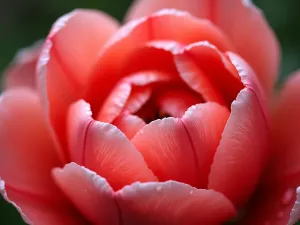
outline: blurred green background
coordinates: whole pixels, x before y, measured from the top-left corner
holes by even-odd
[[[132,1],[130,0],[59,0],[46,1],[38,0],[0,0],[1,5],[0,10],[0,71],[3,71],[9,63],[18,49],[30,45],[34,42],[46,36],[51,26],[56,19],[63,14],[70,11],[75,8],[96,8],[106,12],[121,20],[125,14],[126,10]],[[269,22],[275,31],[282,46],[283,58],[281,70],[281,80],[290,73],[300,67],[300,20],[299,18],[300,0],[254,0],[252,1],[263,10]],[[13,225],[24,224],[13,207],[7,204],[0,198],[0,225]],[[254,38],[259,38],[259,34],[254,34]]]

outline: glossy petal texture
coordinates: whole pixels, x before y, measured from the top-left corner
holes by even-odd
[[[154,181],[157,179],[148,168],[142,156],[131,143],[122,132],[113,125],[93,120],[91,116],[90,106],[82,100],[80,100],[72,105],[69,112],[68,137],[69,144],[71,147],[71,155],[80,155],[81,159],[77,161],[77,164],[82,165],[95,172],[106,179],[115,190],[119,189],[126,185],[130,184],[137,181]]]
[[[27,89],[16,89],[14,90],[9,90],[3,93],[0,100],[0,176],[5,182],[5,187],[3,181],[0,190],[4,197],[20,208],[28,220],[36,224],[82,224],[80,218],[73,210],[54,183],[51,177],[51,169],[61,165],[52,139],[45,121],[44,116],[39,100],[38,96],[34,91]]]
[[[148,166],[161,181],[174,180],[186,183],[197,187],[207,185],[207,178],[209,171],[209,165],[212,161],[214,153],[218,145],[221,135],[223,129],[228,117],[228,111],[217,104],[209,103],[205,104],[200,104],[195,107],[189,109],[182,119],[172,117],[154,121],[142,128],[131,141],[142,154]]]
[[[266,107],[265,98],[255,75],[249,66],[240,58],[233,53],[229,53],[229,58],[235,66],[246,88],[239,93],[236,100],[231,104],[231,114],[223,132],[221,141],[212,164],[208,187],[222,193],[232,201],[236,205],[240,206],[244,204],[255,189],[266,163],[269,153],[269,122]]]
[[[227,199],[220,193],[210,190],[197,189],[185,184],[172,181],[160,183],[136,183],[125,187],[121,190],[117,192],[117,201],[121,209],[123,222],[124,225],[166,225],[180,225],[184,224],[195,225],[201,224],[210,225],[216,225],[226,221],[235,215],[235,209],[228,199]]]
[[[274,34],[266,21],[262,12],[249,0],[232,0],[228,1],[218,0],[136,0],[126,17],[129,20],[143,16],[147,16],[150,15],[156,11],[165,8],[173,8],[181,10],[185,10],[200,18],[205,18],[210,20],[216,25],[221,28],[230,39],[238,54],[245,58],[254,69],[257,74],[262,85],[269,95],[272,91],[277,78],[280,57],[279,44]],[[253,38],[255,34],[259,34],[257,38]]]
[[[114,193],[112,189],[105,179],[101,177],[95,173],[89,170],[74,163],[66,164],[63,169],[57,168],[53,171],[54,178],[56,182],[77,208],[85,217],[90,223],[97,225],[119,225],[118,210],[115,201],[114,197]]]
[[[125,75],[124,70],[126,71],[126,64],[128,57],[133,56],[140,49],[146,46],[147,42],[155,40],[170,40],[185,44],[189,44],[198,41],[207,40],[218,47],[222,50],[230,50],[231,46],[229,42],[219,29],[208,21],[204,20],[200,20],[184,12],[173,10],[163,10],[154,14],[150,17],[143,18],[130,22],[118,31],[105,48],[100,56],[96,66],[95,67],[90,82],[89,81],[90,86],[86,95],[86,99],[91,103],[93,110],[97,112],[104,100],[108,95],[113,86]],[[149,68],[149,56],[144,63],[139,61],[134,63],[144,65],[146,61]],[[104,78],[107,82],[102,82]],[[156,68],[152,68],[154,71]]]
[[[88,77],[89,71],[102,47],[111,36],[118,29],[118,24],[112,19],[101,12],[86,10],[76,10],[58,19],[54,25],[44,45],[41,56],[38,63],[38,68],[39,84],[43,98],[42,99],[51,122],[56,134],[64,149],[67,149],[65,140],[66,130],[65,125],[67,108],[71,103],[79,98],[83,95]]]
[[[5,89],[7,89],[17,87],[28,87],[34,89],[36,88],[36,64],[41,51],[42,41],[35,43],[34,45],[24,49],[22,49],[18,52],[14,58],[12,63],[6,71],[5,71],[3,75],[5,80],[4,81],[4,85]]]
[[[300,153],[299,149],[300,147],[300,140],[298,135],[300,128],[300,119],[299,121],[300,107],[299,103],[300,97],[300,72],[297,72],[290,77],[289,77],[286,83],[285,83],[276,99],[275,105],[273,111],[272,126],[273,124],[272,135],[272,153],[271,164],[266,175],[267,180],[275,180],[279,183],[284,178],[294,182],[296,185],[300,186],[300,167],[299,163]]]

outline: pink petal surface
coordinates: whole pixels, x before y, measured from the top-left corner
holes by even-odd
[[[145,126],[140,130],[131,141],[142,154],[148,166],[161,181],[174,180],[186,183],[196,187],[207,185],[207,179],[209,171],[209,167],[220,139],[222,131],[228,117],[228,112],[225,108],[213,103],[201,104],[194,107],[190,108],[182,118],[173,118],[171,117],[160,120],[156,120]]]
[[[146,124],[142,119],[137,116],[133,115],[121,115],[115,120],[114,125],[118,127],[118,129],[122,131],[126,136],[129,139],[133,138],[138,131],[143,128]]]
[[[209,15],[210,11],[210,2],[207,0],[135,0],[129,9],[126,16],[125,15],[125,20],[128,21],[142,17],[150,15],[155,12],[162,9],[169,8],[173,8],[175,9],[187,11],[193,15],[202,18],[207,18]]]
[[[51,177],[51,169],[61,165],[54,143],[47,126],[38,96],[33,90],[27,89],[12,89],[3,93],[0,100],[0,173],[1,183],[0,191],[2,195],[22,212],[26,221],[30,221],[35,224],[83,224],[81,219],[72,208],[54,183]]]
[[[14,58],[12,63],[7,70],[6,70],[3,75],[5,80],[4,82],[4,86],[6,90],[7,89],[17,87],[28,87],[34,89],[36,88],[36,64],[41,51],[42,41],[35,43],[34,45],[24,49],[22,49],[18,52]]]
[[[89,170],[74,163],[66,164],[63,169],[57,168],[53,170],[53,175],[56,182],[77,208],[92,224],[99,225],[119,225],[118,211],[116,203],[114,197],[114,193],[112,189],[105,179],[101,177],[95,173]]]
[[[165,113],[174,117],[182,117],[186,111],[190,106],[198,104],[203,102],[202,98],[194,93],[190,91],[184,90],[184,88],[180,89],[178,87],[177,91],[176,89],[172,89],[164,91],[161,92],[158,96],[156,102],[157,100],[157,105],[159,109],[162,113]]]
[[[213,26],[209,21],[204,20],[200,20],[184,12],[173,10],[164,10],[154,14],[150,17],[143,18],[131,22],[127,24],[119,30],[104,49],[99,58],[97,64],[94,69],[89,82],[90,86],[85,98],[93,105],[93,111],[97,111],[101,105],[101,101],[105,99],[113,85],[124,75],[124,70],[127,71],[124,67],[129,56],[132,56],[139,49],[146,45],[147,41],[160,40],[172,40],[180,43],[187,44],[203,40],[208,40],[217,46],[222,50],[227,50],[231,49],[230,44],[217,27]],[[145,59],[149,67],[149,57]],[[106,80],[106,82],[102,82],[105,76]],[[146,64],[144,63],[139,61],[140,64]]]
[[[279,44],[273,32],[267,22],[262,12],[249,0],[234,0],[230,1],[216,0],[213,1],[209,0],[136,0],[130,9],[126,17],[127,20],[131,20],[137,18],[150,15],[156,11],[166,8],[174,8],[180,10],[185,10],[200,18],[205,18],[210,20],[216,25],[221,28],[228,37],[234,46],[237,53],[247,60],[253,67],[258,76],[263,87],[269,95],[272,91],[277,78],[280,58]],[[254,34],[260,34],[255,39]]]
[[[100,12],[89,10],[76,10],[58,19],[54,25],[44,45],[41,56],[38,63],[38,68],[39,84],[43,98],[43,102],[50,119],[51,124],[54,128],[56,134],[64,149],[68,149],[65,142],[66,129],[65,125],[67,108],[71,103],[79,98],[83,95],[88,77],[89,71],[93,64],[98,53],[107,40],[118,28],[118,24],[108,16]]]
[[[93,120],[91,116],[90,108],[88,104],[82,100],[80,100],[72,105],[69,112],[69,115],[72,119],[74,115],[78,115],[77,120],[70,119],[68,126],[70,151],[81,156],[81,160],[76,163],[82,165],[95,172],[106,179],[115,190],[132,183],[138,181],[144,182],[149,181],[154,181],[157,179],[148,168],[142,156],[120,130],[113,125]]]
[[[194,90],[201,94],[206,101],[213,101],[223,105],[230,106],[231,102],[236,98],[236,96],[243,87],[243,85],[240,80],[235,69],[230,61],[214,46],[207,42],[198,42],[185,47],[182,53],[176,54],[174,58],[175,60],[176,66],[182,79]]]
[[[229,58],[237,69],[246,88],[239,93],[236,100],[231,104],[231,114],[223,132],[221,141],[212,164],[208,187],[224,194],[236,205],[243,205],[255,189],[265,167],[267,159],[269,155],[269,138],[270,134],[268,113],[265,98],[255,75],[249,66],[240,58],[232,53]]]
[[[184,224],[195,225],[199,224],[212,225],[222,224],[235,215],[235,209],[228,199],[221,194],[217,192],[210,190],[197,189],[185,184],[173,181],[167,181],[169,182],[157,183],[136,183],[125,187],[117,192],[117,201],[121,210],[124,225],[137,225],[141,224],[146,225],[166,225],[180,225]]]
[[[266,174],[266,183],[278,182],[282,182],[282,179],[288,180],[298,186],[300,185],[300,168],[299,164],[300,150],[299,152],[300,142],[298,135],[300,128],[299,114],[300,112],[299,102],[300,90],[300,73],[299,71],[288,78],[275,100],[272,118],[272,151],[272,157],[270,161],[270,165]]]

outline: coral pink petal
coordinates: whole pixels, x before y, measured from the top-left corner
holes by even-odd
[[[232,63],[214,46],[207,42],[198,42],[186,47],[182,53],[175,55],[174,59],[175,59],[176,66],[182,79],[194,90],[201,94],[206,101],[213,101],[223,105],[230,106],[231,102],[236,98],[236,96],[243,87],[243,86]]]
[[[177,90],[168,90],[159,94],[156,101],[160,112],[164,114],[166,114],[170,115],[174,117],[182,117],[188,108],[193,105],[203,102],[202,98],[189,91],[185,90],[179,90],[181,89]]]
[[[134,87],[132,93],[127,102],[124,108],[124,110],[133,114],[136,112],[150,99],[152,91],[150,87]]]
[[[150,15],[153,13],[162,9],[169,8],[187,11],[192,14],[201,18],[205,18],[209,16],[210,11],[210,4],[208,0],[135,0],[134,2],[128,11],[126,17],[125,15],[125,20],[128,21],[142,17]]]
[[[167,41],[172,40],[184,44],[189,44],[198,41],[208,40],[222,50],[228,50],[232,48],[229,42],[219,29],[208,21],[198,19],[185,12],[173,10],[163,10],[154,14],[150,17],[142,18],[138,20],[135,20],[127,24],[119,30],[106,46],[100,56],[89,81],[90,86],[85,98],[94,106],[93,111],[99,110],[101,102],[99,104],[99,99],[103,101],[107,96],[112,86],[120,80],[122,76],[127,74],[123,72],[128,70],[125,66],[128,62],[128,58],[132,56],[144,45],[149,41],[158,40],[163,40]],[[149,68],[149,55],[144,59]],[[110,78],[105,81],[107,82],[102,82],[104,78]],[[134,63],[139,64],[141,60]],[[140,63],[143,65],[146,63]],[[152,68],[154,71],[156,68]],[[145,69],[150,70],[150,68]],[[129,72],[134,72],[130,70]]]
[[[252,66],[259,79],[268,97],[272,93],[278,76],[280,61],[280,49],[279,44],[274,33],[268,24],[262,12],[249,0],[233,0],[229,2],[221,0],[216,1],[218,2],[211,1],[212,7],[211,11],[213,12],[211,20],[226,33],[234,45],[237,52],[240,55]],[[256,34],[258,34],[255,39],[252,36]]]
[[[36,64],[41,51],[42,42],[37,42],[32,46],[28,48],[22,49],[18,52],[9,68],[5,71],[3,75],[5,80],[4,83],[5,89],[7,89],[17,87],[29,87],[33,89],[37,88],[36,87]]]
[[[49,116],[50,122],[54,129],[55,133],[64,149],[68,149],[65,142],[66,128],[65,124],[67,108],[74,101],[83,96],[88,78],[89,71],[102,47],[110,37],[118,29],[118,24],[108,16],[100,12],[89,10],[75,10],[59,19],[54,25],[46,40],[37,66],[39,86],[43,97],[42,100]]]
[[[116,197],[122,213],[123,225],[154,225],[180,225],[184,224],[193,225],[197,225],[201,224],[210,225],[222,224],[235,215],[235,211],[234,207],[230,201],[220,193],[210,190],[197,189],[185,184],[174,181],[169,181],[165,182],[159,183],[154,182],[146,183],[137,183],[124,187],[122,190],[118,191]]]
[[[280,56],[279,44],[273,32],[267,22],[262,12],[249,0],[233,0],[228,2],[221,0],[140,0],[136,0],[130,9],[126,17],[127,20],[129,20],[144,16],[148,16],[158,10],[166,8],[174,8],[180,10],[186,10],[192,14],[200,18],[205,18],[210,20],[225,32],[239,54],[244,58],[252,65],[260,80],[264,89],[270,95],[277,78]],[[256,39],[252,37],[255,33],[259,34]]]
[[[222,131],[228,117],[228,111],[224,108],[212,103],[207,104],[200,104],[194,107],[190,108],[182,118],[166,118],[161,120],[157,120],[152,122],[141,129],[131,141],[142,154],[148,166],[160,180],[165,181],[170,180],[174,180],[186,183],[195,186],[206,186],[209,169],[209,164],[212,160],[220,139]]]
[[[114,193],[112,189],[105,179],[101,177],[95,173],[89,170],[74,163],[66,164],[63,169],[57,168],[53,170],[54,179],[57,184],[69,198],[77,208],[85,217],[90,223],[97,225],[119,225],[118,211],[116,203],[114,197]]]
[[[255,189],[260,178],[269,154],[269,133],[268,124],[258,98],[254,90],[249,88],[244,88],[239,94],[236,100],[232,103],[231,110],[231,114],[223,132],[221,141],[216,153],[211,169],[208,188],[213,189],[222,193],[231,200],[234,204],[239,206],[244,204]]]
[[[148,168],[142,156],[135,148],[122,132],[113,125],[93,120],[91,117],[89,105],[82,100],[80,100],[72,105],[69,112],[69,116],[82,114],[75,120],[74,120],[68,124],[69,139],[68,140],[72,147],[70,150],[80,154],[82,161],[76,163],[86,167],[108,180],[109,184],[116,190],[121,188],[136,181],[154,181],[157,179]],[[73,133],[74,135],[69,135]]]
[[[196,162],[194,150],[188,134],[180,118],[174,118],[171,117],[160,120],[156,120],[145,126],[140,130],[132,140],[132,142],[135,146],[142,154],[148,166],[158,178],[161,181],[174,180],[195,186],[197,183],[197,175],[198,169],[196,166]]]
[[[299,103],[300,99],[300,73],[299,71],[290,76],[275,100],[276,101],[273,110],[272,125],[273,123],[272,136],[272,154],[271,163],[266,176],[266,180],[275,180],[282,183],[282,178],[285,177],[290,180],[291,178],[299,187],[300,183],[300,166],[299,162],[300,154],[299,147],[300,149],[300,141],[299,137],[300,123],[299,117],[300,111],[300,107]]]
[[[52,168],[61,165],[55,146],[47,126],[37,93],[29,89],[11,89],[3,93],[0,100],[0,173],[1,184],[0,191],[3,196],[20,210],[28,220],[36,224],[42,221],[47,224],[80,224],[75,222],[76,216],[69,205],[63,201],[67,201],[66,200],[53,181],[50,175]]]
[[[143,128],[146,124],[142,119],[137,116],[133,115],[121,115],[115,120],[114,125],[118,127],[118,129],[122,131],[126,136],[129,139],[133,138],[138,131]]]
[[[264,224],[269,225],[267,224],[274,225],[294,225],[294,223],[288,223],[290,218],[290,214],[296,199],[296,192],[295,188],[284,188],[277,185],[264,189],[259,189],[251,199],[252,199],[248,205],[246,213],[244,217],[238,224],[243,225]]]
[[[117,83],[115,88],[111,90],[111,92],[104,102],[100,111],[97,116],[97,120],[101,121],[102,122],[106,122],[110,123],[114,121],[114,120],[122,111],[131,94],[132,88],[130,84],[126,82],[120,82],[118,85]]]
[[[229,112],[227,108],[221,106],[215,103],[206,103],[193,106],[188,109],[182,118],[182,121],[186,129],[190,136],[191,141],[195,149],[198,167],[198,187],[206,188],[208,183],[208,176],[210,171],[214,156],[218,146],[221,139],[221,135],[225,126],[229,116]]]

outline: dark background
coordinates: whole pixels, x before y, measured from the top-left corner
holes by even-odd
[[[50,1],[36,0],[0,0],[0,71],[3,71],[9,63],[18,49],[30,45],[37,40],[41,39],[46,36],[53,22],[60,16],[70,11],[75,8],[96,8],[104,11],[114,16],[121,21],[128,7],[132,1],[130,0],[54,0]],[[263,10],[269,22],[275,31],[282,46],[283,58],[281,72],[281,81],[290,73],[300,67],[300,20],[299,18],[300,0],[254,0],[252,1]],[[0,198],[0,225],[12,225],[25,224],[21,221],[20,217],[13,207],[7,204]],[[253,38],[259,38],[259,34],[254,34]]]

